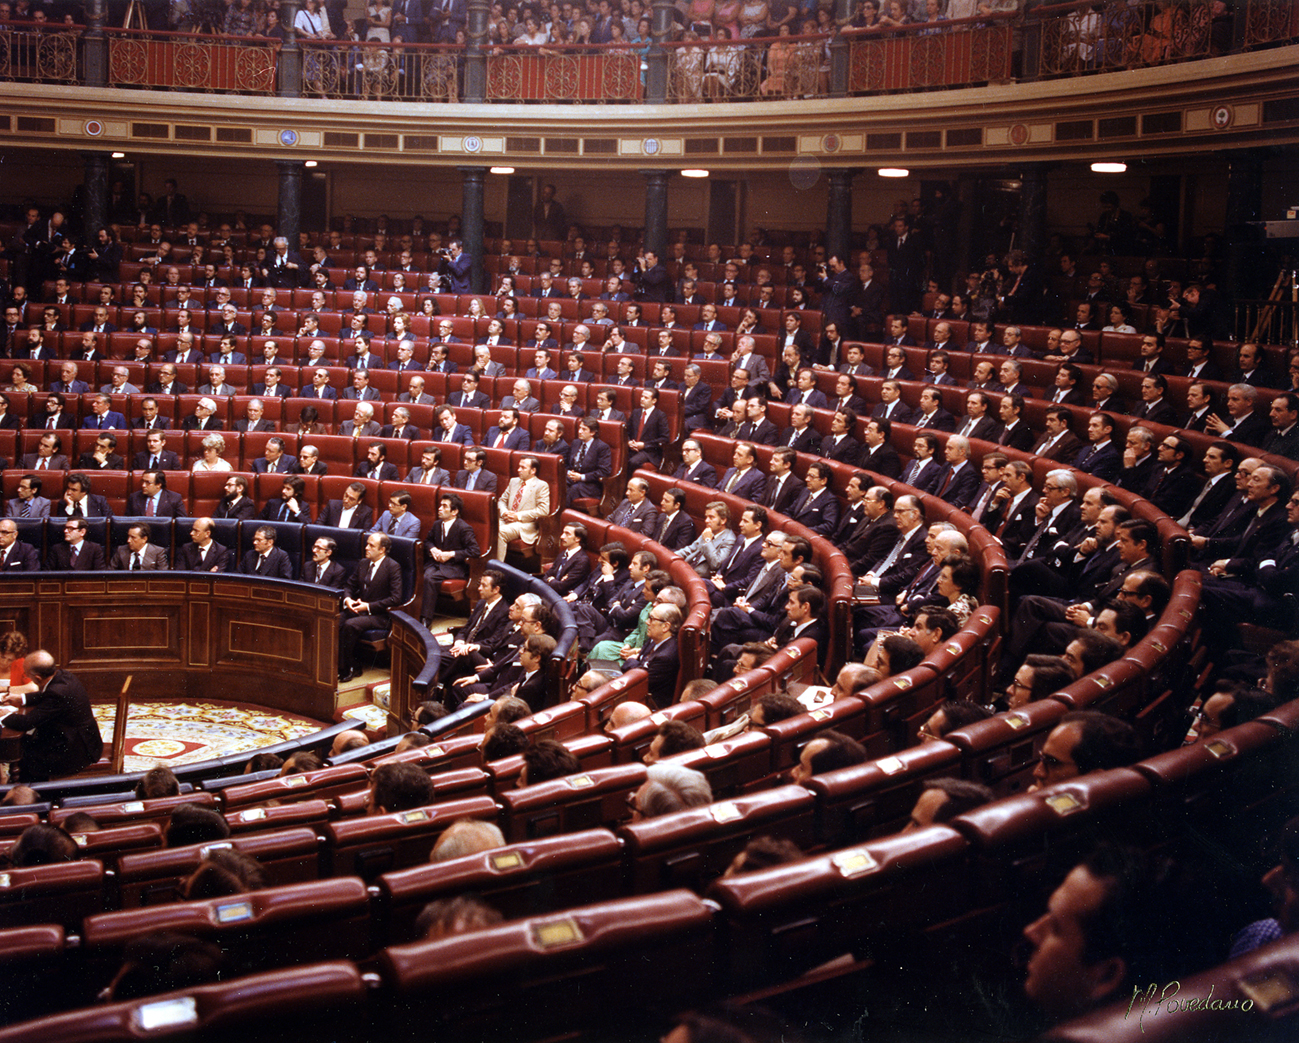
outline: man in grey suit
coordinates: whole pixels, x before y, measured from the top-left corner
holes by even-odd
[[[41,478],[37,475],[28,475],[19,479],[17,489],[18,497],[9,500],[7,514],[13,518],[42,518],[50,516],[50,501],[39,494],[42,487]]]
[[[164,570],[168,568],[168,560],[166,550],[150,542],[151,530],[147,524],[138,523],[129,526],[126,546],[120,547],[114,552],[110,565],[113,570]]]
[[[496,475],[484,469],[485,451],[476,448],[465,451],[462,455],[462,461],[466,466],[457,472],[453,483],[456,488],[464,490],[485,490],[495,495],[497,491],[497,480]]]

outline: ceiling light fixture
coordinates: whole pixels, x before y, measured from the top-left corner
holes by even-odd
[[[511,166],[495,166],[488,168],[491,174],[507,175],[515,173],[515,168]]]
[[[709,175],[709,171],[704,169],[684,169],[680,172],[683,177],[694,178],[707,178]]]
[[[879,177],[892,178],[905,178],[909,176],[909,170],[904,168],[882,168],[877,171]]]
[[[1091,171],[1095,173],[1125,173],[1128,165],[1124,162],[1093,162],[1090,166]]]

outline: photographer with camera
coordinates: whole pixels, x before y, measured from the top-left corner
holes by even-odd
[[[450,241],[448,248],[438,251],[442,259],[438,267],[438,271],[449,285],[449,293],[467,294],[472,292],[470,277],[472,266],[472,259],[463,250],[463,242],[457,238]]]

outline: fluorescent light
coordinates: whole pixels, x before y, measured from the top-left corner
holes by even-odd
[[[114,152],[110,154],[112,159],[124,159],[126,155],[124,152]]]
[[[1095,173],[1124,173],[1127,169],[1127,164],[1123,162],[1093,162],[1090,166],[1091,171]]]
[[[683,177],[694,178],[707,178],[709,175],[709,171],[704,169],[684,169],[680,172]]]
[[[909,176],[909,170],[904,168],[880,168],[877,172],[878,176],[888,178],[905,178]]]
[[[313,160],[307,160],[304,164],[305,168],[312,169],[310,168],[315,168],[318,166],[318,162]]]
[[[495,166],[489,168],[490,173],[494,174],[507,175],[515,173],[515,168],[511,166]]]

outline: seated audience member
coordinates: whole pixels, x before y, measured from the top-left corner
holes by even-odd
[[[523,753],[529,746],[528,735],[519,727],[510,723],[503,723],[498,725],[485,735],[481,745],[483,762],[487,763]]]
[[[266,883],[260,865],[255,858],[241,851],[217,849],[209,852],[203,859],[193,873],[185,879],[181,886],[181,893],[186,901],[195,901],[223,897],[262,889]]]
[[[179,796],[181,792],[179,782],[173,772],[161,764],[146,772],[134,788],[137,799],[142,800]]]
[[[964,779],[942,777],[927,780],[910,814],[908,823],[902,832],[908,832],[947,822],[959,815],[988,803],[996,798],[990,788],[980,783]]]
[[[1210,967],[1221,958],[1213,910],[1205,910],[1203,916],[1187,917],[1184,910],[1195,905],[1205,882],[1166,859],[1104,844],[1073,869],[1051,895],[1045,913],[1023,930],[1030,948],[1023,991],[1031,1003],[1053,1021],[1078,1016],[1111,1001],[1126,1001],[1151,983],[1168,983]]]
[[[1138,760],[1141,754],[1138,736],[1132,726],[1110,714],[1085,710],[1067,713],[1048,735],[1033,773],[1034,781],[1027,792],[1032,792],[1095,771],[1127,766]]]
[[[836,730],[827,730],[805,744],[800,755],[799,763],[790,771],[790,780],[794,783],[801,783],[814,776],[864,762],[867,758],[866,749],[859,743]]]
[[[433,738],[426,733],[421,731],[404,733],[394,749],[394,753],[403,753],[410,750],[433,744]]]
[[[165,841],[168,849],[226,839],[230,834],[230,829],[224,817],[214,809],[190,803],[183,803],[173,808],[165,833]]]
[[[1079,680],[1085,676],[1120,658],[1123,653],[1123,648],[1117,640],[1095,630],[1082,629],[1068,644],[1061,656],[1073,672],[1075,680]]]
[[[1024,663],[1016,672],[1012,681],[1005,689],[1005,709],[1015,710],[1030,702],[1041,700],[1073,683],[1075,677],[1069,663],[1059,656],[1033,654],[1026,657]]]
[[[1186,741],[1203,742],[1225,729],[1255,719],[1276,708],[1280,701],[1273,693],[1230,682],[1219,682],[1219,686],[1195,713]]]
[[[6,865],[11,868],[25,868],[76,861],[79,857],[79,847],[70,834],[61,828],[43,824],[31,825],[23,831],[6,856]]]
[[[630,802],[633,821],[660,816],[712,803],[713,797],[708,780],[701,772],[675,764],[660,764],[652,764],[647,770],[647,780],[634,793]]]
[[[991,710],[978,704],[964,700],[947,700],[918,728],[918,736],[921,743],[932,742],[941,739],[949,732],[992,716]]]
[[[423,940],[435,940],[494,927],[505,920],[500,912],[478,899],[468,895],[461,895],[446,899],[440,899],[427,904],[416,919],[416,929]]]
[[[460,819],[448,826],[434,845],[430,854],[430,862],[439,863],[502,847],[506,842],[501,830],[493,823],[469,819]]]
[[[1262,876],[1261,884],[1271,895],[1275,915],[1249,924],[1233,935],[1227,959],[1236,959],[1299,929],[1299,816],[1286,822],[1279,832],[1274,844],[1277,862]]]
[[[664,758],[702,748],[705,744],[705,736],[692,726],[682,721],[673,719],[662,723],[643,758],[647,765],[656,763]]]
[[[332,758],[339,756],[352,750],[364,748],[369,745],[369,740],[363,732],[358,730],[350,730],[338,733],[334,738],[328,755]]]
[[[580,761],[565,747],[555,740],[543,739],[534,743],[522,752],[524,766],[519,778],[520,788],[574,774],[581,770]]]
[[[219,945],[187,935],[165,931],[132,938],[123,949],[123,961],[106,992],[106,998],[115,1002],[123,1002],[217,982],[228,974],[227,960]]]
[[[721,878],[726,879],[742,873],[751,872],[799,860],[803,857],[803,853],[799,847],[788,839],[764,835],[751,839],[731,862]]]
[[[367,813],[371,815],[384,814],[407,810],[432,804],[435,797],[433,781],[426,772],[414,764],[406,763],[382,763],[377,766],[372,774]]]
[[[280,777],[285,777],[297,774],[305,774],[321,770],[324,766],[322,759],[316,754],[309,750],[300,750],[290,755],[283,763],[280,772]]]

